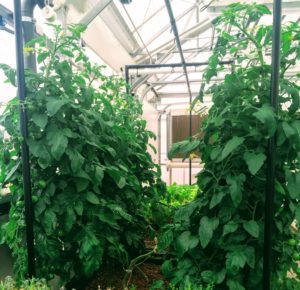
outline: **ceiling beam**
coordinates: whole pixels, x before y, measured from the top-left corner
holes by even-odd
[[[104,10],[113,0],[102,0],[104,1],[100,1],[95,4],[92,9],[91,9],[83,16],[79,22],[79,23],[83,24],[87,26],[88,25]]]
[[[140,47],[137,41],[132,34],[132,33],[122,15],[116,6],[113,1],[110,4],[100,15],[101,18],[106,25],[111,31],[114,36],[118,41],[122,47],[124,47],[126,51],[130,54],[131,54],[131,52],[136,50],[140,48]]]
[[[205,18],[203,21],[197,24],[191,28],[179,35],[181,42],[182,45],[192,38],[196,37],[200,34],[204,32],[208,29],[211,28],[211,21],[209,18]],[[174,41],[173,39],[160,46],[156,49],[150,52],[153,56],[166,51],[173,51],[176,46],[174,46]],[[136,60],[137,63],[148,63],[149,59],[148,57],[143,57]]]

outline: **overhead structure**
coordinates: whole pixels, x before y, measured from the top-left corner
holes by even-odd
[[[145,0],[141,1],[117,0],[73,0],[66,1],[63,7],[57,12],[58,20],[61,19],[63,24],[74,23],[83,23],[88,25],[87,30],[83,37],[85,44],[90,48],[107,64],[117,73],[121,72],[125,65],[140,64],[152,64],[177,63],[181,62],[180,52],[176,44],[169,19],[166,5],[164,0]],[[211,22],[227,6],[237,0],[169,0],[172,6],[184,58],[187,63],[207,61],[211,53],[213,45],[216,41],[214,31]],[[186,91],[186,95],[188,99],[188,92],[186,88],[184,73],[175,70],[167,75],[154,72],[141,75],[137,73],[130,76],[130,80],[134,92],[142,92],[151,85],[151,91],[155,91],[158,97],[156,102],[151,104],[157,109],[164,102],[164,96],[172,94],[176,83],[176,90],[180,92]],[[285,0],[282,5],[282,16],[283,22],[294,21],[299,21],[300,0]],[[189,77],[191,81],[191,91],[197,91],[202,77],[202,73],[189,71]],[[8,10],[4,7],[1,0],[0,9],[0,15],[5,16],[6,26],[0,25],[0,29],[6,29],[11,30],[12,17]],[[265,4],[271,9],[273,0],[256,0],[260,4]],[[36,9],[38,23],[42,22],[42,14]],[[11,5],[9,0],[3,0],[4,6]],[[173,99],[168,98],[168,102],[172,102]],[[54,0],[46,2],[52,4]],[[248,0],[244,2],[254,2]]]

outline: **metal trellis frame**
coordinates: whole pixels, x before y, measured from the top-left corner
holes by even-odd
[[[25,81],[23,45],[23,33],[21,5],[20,0],[14,0],[14,22],[15,30],[16,52],[17,81],[18,87],[18,97],[20,101],[20,128],[21,134],[23,138],[21,146],[22,154],[22,162],[23,184],[25,207],[26,236],[28,259],[28,273],[29,277],[35,276],[35,262],[34,239],[33,227],[34,217],[32,198],[31,185],[30,167],[29,158],[29,150],[27,144],[28,133],[27,126],[27,115],[25,107],[26,92]]]

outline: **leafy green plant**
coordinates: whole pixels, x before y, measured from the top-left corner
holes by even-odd
[[[191,186],[189,185],[178,185],[175,183],[167,187],[167,190],[161,194],[160,199],[154,199],[152,203],[149,208],[149,211],[145,214],[153,225],[157,225],[160,227],[164,226],[166,223],[170,223],[172,220],[175,212],[178,207],[189,202],[189,201],[193,200],[196,195],[198,188],[196,185]]]
[[[141,105],[135,97],[125,93],[125,81],[117,76],[105,76],[102,72],[102,67],[94,65],[89,61],[80,45],[80,35],[85,29],[81,26],[70,26],[65,34],[59,26],[54,26],[54,39],[41,36],[29,43],[26,51],[30,53],[32,45],[36,45],[37,60],[40,65],[40,72],[26,71],[26,83],[28,122],[29,137],[27,141],[29,147],[35,217],[34,231],[35,237],[37,275],[49,279],[56,275],[60,276],[63,282],[76,277],[90,276],[99,268],[116,264],[127,265],[129,261],[144,250],[143,238],[147,223],[143,213],[148,204],[165,187],[161,181],[159,168],[153,162],[147,150],[148,139],[155,137],[152,132],[146,130],[146,122],[141,118],[142,110]],[[26,251],[24,245],[24,206],[21,177],[19,117],[17,108],[18,100],[14,99],[9,104],[0,119],[0,123],[9,135],[9,139],[1,139],[1,157],[0,186],[9,188],[13,199],[8,222],[1,228],[1,243],[7,243],[13,251],[15,272],[22,279],[26,271]],[[15,86],[15,70],[2,63],[1,67],[10,82]]]
[[[287,272],[292,269],[296,273],[298,268],[297,261],[298,255],[293,254],[296,248],[287,241],[300,238],[289,227],[295,219],[298,226],[300,221],[299,192],[300,185],[299,154],[300,144],[299,87],[297,83],[299,74],[292,78],[288,77],[286,71],[300,61],[300,26],[293,22],[286,24],[282,27],[282,37],[280,73],[279,109],[277,115],[269,104],[271,71],[269,52],[272,44],[272,26],[261,23],[259,19],[272,13],[263,5],[234,3],[213,21],[218,37],[204,77],[199,96],[200,101],[206,93],[212,95],[213,104],[202,126],[203,140],[195,139],[186,146],[181,145],[172,150],[173,154],[180,150],[188,154],[188,148],[201,152],[204,169],[197,177],[197,183],[201,190],[193,201],[183,206],[175,213],[173,225],[168,225],[158,243],[160,249],[169,246],[172,257],[163,264],[162,269],[166,277],[175,285],[180,286],[186,278],[193,284],[214,281],[216,289],[245,290],[262,289],[264,206],[264,196],[266,188],[266,164],[268,141],[271,136],[276,136],[276,179],[275,212],[273,234],[273,252],[272,289],[300,289],[299,280],[287,278]],[[218,63],[225,57],[235,59],[230,72]],[[211,84],[210,79],[221,74],[225,75],[223,82]]]
[[[191,201],[195,198],[198,188],[196,185],[178,185],[175,183],[171,184],[173,185],[167,186],[167,190],[166,195],[161,201],[169,205],[175,206],[179,206]]]
[[[12,277],[9,276],[5,278],[4,281],[0,281],[0,290],[19,290],[17,289],[24,290],[50,290],[50,288],[47,284],[45,280],[41,279],[35,279],[35,278],[28,280],[22,281],[21,285],[22,286],[18,287],[16,282],[15,281]]]

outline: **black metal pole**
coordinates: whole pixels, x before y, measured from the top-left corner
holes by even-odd
[[[272,253],[272,236],[273,228],[274,206],[275,182],[276,151],[276,136],[272,136],[269,141],[268,145],[267,160],[267,178],[266,183],[265,206],[264,235],[264,252],[263,275],[263,290],[271,290],[271,276],[273,264]],[[278,107],[279,80],[280,76],[280,57],[281,35],[281,24],[282,4],[281,0],[273,0],[273,25],[272,58],[271,86],[270,97],[270,102],[276,113],[277,113]]]
[[[27,144],[28,131],[27,130],[27,116],[25,106],[26,91],[25,82],[24,64],[23,45],[22,17],[20,0],[14,0],[14,19],[15,31],[16,53],[17,80],[18,88],[18,95],[20,103],[20,129],[23,140],[21,145],[22,155],[23,184],[25,207],[26,235],[28,259],[28,273],[29,277],[35,276],[35,262],[34,239],[33,227],[34,217],[32,198],[31,187],[31,182],[29,158],[29,152]]]
[[[129,67],[127,64],[125,67],[125,75],[126,89],[126,93],[129,94],[129,84],[130,86],[129,81]]]
[[[25,44],[36,37],[35,28],[35,21],[33,17],[33,12],[36,5],[36,1],[34,0],[22,0],[21,3],[22,26],[23,28],[23,43]],[[26,53],[24,57],[24,67],[32,69],[34,71],[36,71],[36,56],[34,51],[30,53]]]
[[[192,110],[191,106],[192,102],[192,96],[189,79],[186,67],[186,64],[183,53],[180,40],[176,22],[173,12],[171,4],[169,0],[165,0],[165,4],[169,15],[171,25],[174,35],[178,50],[179,51],[182,65],[186,79],[189,97],[189,107],[190,105],[189,112],[189,139],[191,143],[192,137]],[[192,161],[190,157],[189,159],[189,185],[193,184],[192,183]]]

